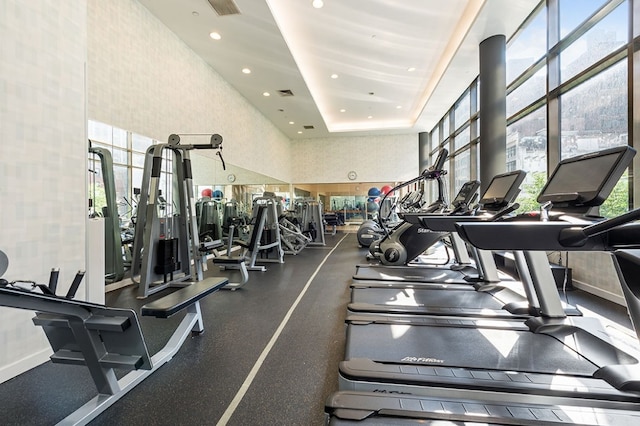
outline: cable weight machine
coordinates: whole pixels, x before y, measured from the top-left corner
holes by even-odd
[[[227,169],[221,154],[222,146],[222,137],[218,134],[210,135],[209,144],[181,144],[181,135],[173,134],[168,137],[168,142],[150,146],[146,152],[132,257],[132,279],[139,277],[138,298],[143,298],[169,287],[182,287],[203,279],[203,271],[206,260],[205,254],[201,251],[196,216],[195,200],[192,182],[192,171],[189,151],[196,149],[215,149],[222,162],[223,169]],[[166,204],[162,196],[161,187],[163,164],[167,166],[171,165],[171,170],[165,170],[169,192]],[[203,136],[206,134],[188,134],[188,136]]]

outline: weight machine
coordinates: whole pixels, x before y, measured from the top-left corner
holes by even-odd
[[[264,192],[262,197],[256,197],[253,201],[253,210],[252,223],[255,219],[258,206],[262,205],[266,206],[266,211],[264,225],[260,239],[260,243],[257,250],[250,253],[250,270],[255,267],[255,261],[266,262],[284,263],[284,252],[282,244],[279,221],[282,206],[275,194],[268,192]],[[269,255],[275,251],[275,257]],[[257,267],[263,271],[265,267]],[[259,260],[256,256],[260,255]]]
[[[312,200],[305,200],[300,203],[300,222],[303,234],[310,238],[309,246],[325,246],[325,239],[323,207],[322,203]]]
[[[134,242],[132,266],[132,278],[139,276],[139,284],[138,298],[143,298],[171,286],[183,287],[190,284],[189,280],[194,276],[196,281],[202,281],[204,265],[206,261],[205,253],[201,251],[196,216],[195,200],[193,191],[191,162],[189,152],[194,149],[215,149],[222,162],[223,170],[225,166],[221,153],[222,136],[216,134],[210,135],[210,142],[206,144],[181,144],[180,135],[173,134],[168,137],[168,142],[150,146],[146,152]],[[164,163],[166,165],[171,156],[171,175],[169,170],[164,170],[166,177],[171,183],[170,203],[165,203],[160,190]],[[175,214],[168,214],[174,207],[176,210]]]
[[[113,162],[111,152],[106,148],[90,146],[93,141],[89,140],[89,153],[99,157],[103,181],[106,203],[99,213],[104,219],[105,241],[105,280],[109,282],[116,282],[122,280],[124,276],[124,262],[122,242],[120,221],[116,196],[115,182],[113,168]]]

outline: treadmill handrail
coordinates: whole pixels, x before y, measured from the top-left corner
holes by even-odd
[[[621,248],[640,248],[640,223],[630,223],[640,216],[640,208],[615,218],[593,224],[577,225],[571,222],[525,222],[521,221],[509,222],[485,222],[481,223],[461,222],[455,224],[458,233],[465,241],[478,248],[488,250],[536,250],[547,251],[551,250],[570,251],[611,251]]]
[[[574,227],[565,229],[561,232],[560,241],[563,246],[572,246],[579,247],[585,244],[587,239],[601,234],[607,232],[616,227],[630,222],[635,220],[640,219],[640,209],[636,209],[616,217],[609,219],[584,227]]]
[[[508,206],[493,214],[482,212],[478,215],[457,215],[453,214],[443,215],[435,215],[421,214],[418,218],[423,227],[436,232],[454,232],[457,230],[455,224],[459,222],[470,222],[474,223],[483,222],[494,222],[503,218],[519,208],[519,204],[516,203]]]

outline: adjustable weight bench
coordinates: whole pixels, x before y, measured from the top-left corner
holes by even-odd
[[[233,290],[244,285],[248,280],[248,270],[266,272],[266,267],[255,265],[256,258],[260,248],[260,237],[263,231],[266,218],[266,205],[258,205],[251,234],[248,242],[240,240],[233,240],[233,233],[234,225],[230,226],[227,254],[213,257],[211,260],[214,265],[217,264],[222,269],[235,270],[239,270],[241,274],[241,282],[230,282],[224,287]],[[235,244],[240,246],[242,251],[241,255],[235,256],[231,256],[232,246]],[[249,266],[245,263],[249,260]]]
[[[228,289],[234,290],[241,287],[248,281],[249,277],[245,259],[244,256],[220,256],[212,258],[212,263],[219,265],[222,269],[235,270],[239,270],[241,275],[241,280],[238,282],[230,282],[224,287]]]
[[[0,287],[0,306],[10,307],[35,311],[34,324],[42,326],[54,352],[51,358],[51,362],[87,366],[98,390],[98,395],[61,421],[59,425],[84,425],[96,417],[173,357],[190,334],[201,334],[204,330],[199,300],[229,284],[226,278],[215,277],[196,282],[175,292],[144,305],[141,310],[142,315],[166,318],[186,309],[187,313],[163,349],[150,358],[136,312],[130,309],[111,308],[96,304],[26,291],[9,287]],[[118,380],[115,373],[115,368],[132,370]]]
[[[233,290],[243,286],[249,279],[244,251],[246,247],[250,247],[243,242],[237,242],[243,251],[239,256],[231,256],[233,241],[234,225],[230,225],[229,237],[226,255],[219,255],[212,258],[212,263],[219,265],[220,269],[239,270],[241,274],[241,282],[230,282],[224,287]],[[257,231],[255,227],[251,235],[251,240],[249,244],[256,244],[256,238]]]

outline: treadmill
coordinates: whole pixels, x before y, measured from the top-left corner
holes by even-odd
[[[410,282],[425,283],[468,284],[476,282],[499,282],[510,277],[499,275],[492,254],[472,249],[475,266],[470,260],[466,246],[453,230],[436,231],[423,225],[418,219],[426,214],[418,211],[417,213],[405,213],[402,218],[405,222],[379,243],[380,258],[388,258],[397,257],[396,253],[405,253],[404,258],[409,262],[445,236],[450,239],[457,263],[453,265],[427,266],[409,263],[402,265],[364,264],[356,265],[356,273],[352,278],[357,281]],[[456,197],[457,201],[452,212],[446,215],[454,217],[467,216],[473,213],[476,220],[490,220],[512,211],[511,205],[519,193],[519,188],[526,175],[524,171],[517,170],[512,172],[501,174],[494,177],[479,201],[479,207],[483,208],[472,213],[467,207],[471,202],[474,192],[467,185],[463,186]],[[430,215],[437,217],[445,215],[441,213]],[[473,181],[468,185],[473,185]]]
[[[433,397],[404,394],[390,394],[371,392],[339,391],[330,395],[325,402],[326,425],[331,426],[407,426],[411,425],[436,426],[534,425],[543,426],[576,424],[583,425],[636,426],[640,423],[640,412],[631,408],[609,408],[596,405],[587,407],[568,401],[560,401],[547,404],[523,401],[519,402],[497,401],[456,397]]]
[[[640,352],[635,341],[628,345],[606,332],[601,323],[593,318],[565,316],[555,284],[553,289],[541,288],[537,295],[540,303],[539,316],[526,319],[496,320],[450,316],[407,316],[401,321],[382,317],[348,322],[345,357],[339,368],[340,390],[406,394],[512,403],[563,404],[638,410],[640,406]],[[640,238],[640,226],[634,224],[619,228],[621,224],[640,218],[640,209],[611,220],[597,222],[586,216],[577,219],[577,211],[586,212],[602,203],[632,160],[636,150],[630,147],[620,147],[561,161],[538,198],[539,202],[553,200],[572,215],[553,214],[549,222],[459,222],[457,228],[472,243],[479,243],[470,232],[480,229],[484,239],[497,242],[479,245],[486,249],[523,250],[532,276],[552,274],[544,250],[627,250],[624,254],[616,252],[625,296],[633,324],[640,324],[640,249]],[[600,180],[594,171],[605,171],[605,178]],[[550,244],[554,237],[559,242]]]
[[[538,314],[539,309],[534,286],[529,276],[524,257],[521,253],[515,253],[515,257],[523,283],[507,280],[487,282],[482,279],[475,279],[456,269],[404,267],[408,270],[423,270],[431,274],[432,283],[361,281],[356,280],[351,285],[351,302],[348,306],[349,312],[359,314],[382,314],[445,315],[500,318],[527,317]],[[482,213],[473,216],[473,220],[490,221],[515,208],[511,203],[516,197],[525,172],[516,171],[495,176],[480,201],[480,205],[486,206]],[[482,260],[480,271],[486,270],[488,264],[495,272],[495,265],[491,252],[478,250],[471,246],[472,251],[481,252],[476,258]],[[446,277],[445,272],[462,275],[464,284],[451,283],[445,278],[443,282],[437,283],[440,277]],[[409,223],[420,223],[420,218],[427,215],[418,213],[405,216]],[[580,311],[570,306],[563,306],[567,315],[580,315]],[[446,216],[454,223],[458,220],[465,220],[465,216],[457,215],[455,209],[454,214]],[[384,276],[387,271],[382,267],[368,269]],[[454,229],[450,234],[459,239]]]

